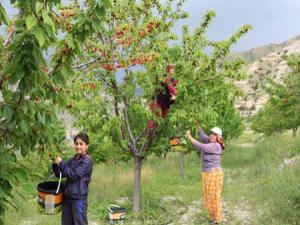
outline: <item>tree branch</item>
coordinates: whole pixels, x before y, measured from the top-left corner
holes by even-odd
[[[7,37],[4,42],[4,48],[7,48],[11,42],[11,40],[12,40],[15,29],[16,23],[16,19],[14,19],[12,25],[12,26]],[[18,18],[22,18],[24,14],[24,9],[22,8],[19,9]]]
[[[144,136],[147,132],[148,128],[146,128],[142,131],[141,132],[136,138],[135,140],[136,144],[143,136],[144,138]]]
[[[72,66],[71,68],[76,69],[81,69],[89,65],[90,64],[91,64],[97,61],[101,58],[103,57],[101,56],[97,56],[99,57],[94,58],[89,61],[88,62],[77,65]]]
[[[98,78],[104,82],[104,84],[113,89],[115,87],[107,81],[104,77],[101,76]]]
[[[128,98],[124,97],[124,116],[127,129],[128,132],[131,140],[135,148],[136,144],[135,139],[132,133],[132,131],[129,123],[128,112],[128,104],[127,99]]]
[[[8,34],[5,40],[4,41],[4,48],[7,48],[11,42],[11,40],[12,40],[15,28],[15,24],[16,20],[14,20],[12,26],[9,30]],[[20,13],[19,15],[21,15]]]
[[[139,152],[143,152],[144,150],[149,148],[149,147],[152,142],[154,135],[155,134],[153,129],[149,130],[148,131],[147,138],[144,142],[139,150]]]
[[[0,82],[0,93],[2,89],[2,88],[5,78],[4,74],[2,77],[1,75]]]

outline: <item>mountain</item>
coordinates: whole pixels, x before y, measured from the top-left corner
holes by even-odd
[[[236,106],[241,112],[243,116],[247,119],[249,119],[265,104],[268,99],[268,95],[264,90],[263,86],[269,78],[275,81],[280,83],[282,79],[289,71],[289,69],[286,63],[281,56],[286,55],[293,54],[300,56],[300,35],[282,43],[276,44],[272,44],[251,49],[247,51],[238,53],[233,53],[227,59],[232,60],[238,57],[242,58],[246,63],[244,69],[248,77],[245,80],[238,82],[238,86],[243,90],[245,95],[237,101]]]
[[[248,63],[252,63],[255,61],[260,59],[269,54],[277,51],[291,45],[295,42],[299,40],[300,40],[300,35],[297,36],[281,43],[276,43],[262,46],[256,47],[246,51],[242,52],[232,53],[228,58],[229,60],[232,59],[239,57],[243,59]]]

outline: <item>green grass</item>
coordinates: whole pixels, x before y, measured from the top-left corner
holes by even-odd
[[[222,165],[225,173],[223,194],[224,212],[226,224],[249,224],[296,225],[300,224],[300,159],[296,160],[288,165],[282,166],[285,158],[298,157],[300,153],[300,143],[299,136],[292,138],[290,132],[280,136],[267,138],[261,141],[259,136],[251,134],[244,134],[237,140],[231,143],[229,148],[223,153]],[[163,159],[152,156],[144,162],[142,173],[142,204],[143,208],[141,213],[136,214],[130,213],[132,207],[133,167],[132,162],[115,165],[95,165],[90,189],[89,200],[89,220],[99,224],[107,224],[107,206],[111,203],[115,203],[123,199],[122,205],[130,212],[125,224],[171,224],[207,224],[206,217],[201,204],[201,175],[199,157],[194,152],[185,157],[185,179],[179,179],[179,155],[175,153],[168,154],[167,158]],[[27,199],[18,211],[11,209],[7,212],[4,223],[8,225],[19,224],[31,224],[44,225],[60,224],[60,215],[50,216],[38,214],[37,205],[34,199],[36,195],[36,185],[38,181],[30,181],[18,187]],[[244,146],[240,144],[251,143],[255,144]]]

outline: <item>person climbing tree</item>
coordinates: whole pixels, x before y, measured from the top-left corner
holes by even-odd
[[[61,221],[62,225],[88,225],[87,212],[87,206],[88,186],[90,181],[93,168],[92,160],[90,156],[88,151],[89,139],[88,135],[84,133],[80,133],[74,137],[74,141],[76,154],[73,158],[66,162],[58,156],[55,159],[52,168],[57,178],[61,172],[62,176],[66,178],[66,188],[64,192],[64,196],[62,210],[62,214]]]
[[[223,172],[220,163],[222,152],[225,149],[224,140],[222,137],[222,131],[219,127],[215,127],[210,130],[209,136],[207,136],[199,125],[197,125],[200,138],[203,143],[199,142],[192,137],[190,130],[186,130],[186,136],[191,142],[202,154],[202,187],[204,207],[205,207],[208,213],[209,219],[210,224],[220,224],[222,219],[221,204],[221,195],[223,184]]]
[[[164,81],[160,83],[160,87],[156,89],[155,93],[151,100],[150,107],[151,112],[156,114],[155,115],[158,117],[166,118],[167,115],[169,111],[171,105],[174,104],[176,97],[177,92],[175,88],[178,82],[173,76],[174,74],[174,64],[171,64],[167,66],[166,70],[166,74],[164,74]],[[148,123],[147,128],[149,129],[153,127],[153,122],[151,119]],[[154,125],[155,128],[158,125]]]

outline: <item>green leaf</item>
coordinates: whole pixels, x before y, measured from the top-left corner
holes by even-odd
[[[25,74],[23,70],[21,69],[17,71],[10,76],[9,83],[14,84],[23,78]]]
[[[61,93],[56,96],[56,100],[60,105],[61,106],[65,106],[67,104],[67,100],[66,96],[62,93]]]
[[[1,4],[0,5],[0,25],[2,25],[2,22],[7,25],[8,23],[8,18],[6,13],[5,10]]]
[[[27,123],[23,120],[20,122],[20,127],[23,132],[27,133],[28,129],[29,128]]]
[[[68,67],[64,65],[63,67],[62,65],[61,72],[65,78],[67,76],[70,74],[70,70],[67,68]]]
[[[55,34],[55,26],[52,20],[49,16],[46,10],[43,10],[42,12],[42,16],[45,24],[49,25],[51,28],[52,34]]]
[[[45,35],[42,29],[41,28],[37,28],[34,32],[34,34],[36,37],[38,41],[40,46],[42,47],[44,45],[45,41]]]
[[[26,19],[26,25],[28,30],[29,28],[29,30],[33,28],[33,27],[37,25],[37,19],[36,18],[32,16],[28,16]]]
[[[42,123],[40,124],[45,125],[45,115],[39,112],[38,112],[37,116],[38,114],[38,119],[39,123]]]
[[[69,47],[73,48],[74,50],[75,47],[73,39],[71,36],[68,36],[66,40]]]
[[[9,90],[5,90],[2,94],[3,94],[3,98],[5,102],[7,102],[11,101],[12,97],[14,96],[14,92]]]
[[[36,5],[36,11],[38,12],[43,8],[43,4],[41,2],[37,2]]]
[[[46,24],[50,25],[51,21],[51,19],[48,14],[46,10],[43,10],[42,12],[42,16],[45,24]]]
[[[11,117],[13,113],[11,109],[6,105],[5,104],[1,111],[2,116],[9,120]]]
[[[21,150],[21,154],[23,157],[27,155],[29,151],[29,150],[26,146],[22,146]]]
[[[96,32],[100,30],[101,26],[100,27],[100,22],[93,22],[92,24],[92,28],[93,28],[95,32],[96,30]]]

